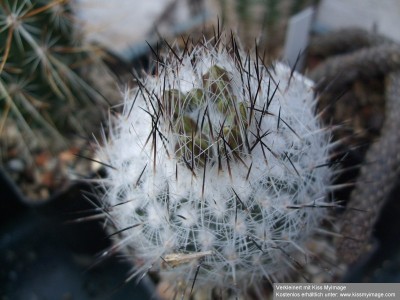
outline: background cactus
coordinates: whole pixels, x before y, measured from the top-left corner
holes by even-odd
[[[66,145],[66,134],[92,132],[91,123],[98,118],[101,105],[106,108],[107,103],[94,83],[89,80],[88,76],[95,67],[98,72],[104,72],[104,67],[100,60],[98,49],[82,44],[79,32],[79,26],[75,23],[68,0],[42,0],[38,1],[22,0],[5,0],[0,3],[0,38],[2,42],[0,48],[0,111],[2,115],[0,130],[3,131],[7,120],[14,120],[22,134],[22,138],[31,151],[39,145],[59,149]]]
[[[222,20],[226,27],[235,29],[245,48],[251,49],[256,39],[259,47],[266,51],[260,51],[260,54],[265,55],[264,60],[272,61],[281,56],[281,51],[284,45],[286,28],[289,18],[293,15],[308,7],[318,5],[319,0],[293,0],[289,1],[267,0],[218,0],[221,13],[220,14]]]
[[[273,282],[282,279],[299,266],[309,253],[303,245],[326,215],[326,208],[333,206],[326,198],[330,190],[329,184],[332,172],[327,163],[331,146],[328,131],[322,127],[315,113],[315,101],[311,82],[278,62],[267,68],[257,56],[254,60],[248,55],[243,55],[233,37],[230,44],[224,44],[219,34],[212,42],[201,41],[192,48],[186,47],[181,51],[172,49],[168,55],[159,55],[154,74],[137,81],[139,86],[125,93],[123,113],[113,120],[107,142],[97,150],[100,161],[108,166],[107,175],[103,182],[104,193],[103,200],[110,231],[115,240],[115,248],[123,251],[136,267],[132,275],[140,277],[150,271],[156,271],[173,286],[176,293],[191,291],[207,285],[207,291],[230,290],[236,295],[243,294],[252,285],[257,292],[262,278]]]
[[[81,34],[81,24],[75,19],[70,0],[5,0],[0,2],[0,69],[0,147],[1,165],[19,186],[27,197],[33,200],[48,199],[51,194],[70,185],[71,178],[76,178],[77,174],[85,176],[91,172],[90,163],[73,155],[77,153],[89,156],[83,137],[90,136],[97,131],[98,125],[104,117],[104,113],[119,93],[116,87],[116,81],[103,60],[109,59],[101,49],[86,42]]]

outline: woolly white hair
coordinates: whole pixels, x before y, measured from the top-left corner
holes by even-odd
[[[326,215],[327,197],[332,172],[327,163],[331,145],[329,131],[323,127],[315,114],[316,105],[312,82],[279,62],[268,68],[257,58],[253,61],[249,55],[243,55],[234,41],[228,46],[219,41],[200,43],[182,52],[175,50],[159,59],[156,66],[156,74],[147,76],[125,95],[123,112],[114,122],[106,143],[97,151],[101,161],[108,165],[103,201],[108,208],[109,223],[116,243],[135,264],[135,276],[154,269],[176,286],[232,289],[240,293],[265,278],[273,282],[283,279],[290,269],[297,268],[296,256],[307,254],[304,245]]]

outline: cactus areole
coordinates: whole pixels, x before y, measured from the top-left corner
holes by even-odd
[[[323,128],[315,113],[315,101],[312,82],[280,63],[267,67],[258,58],[253,60],[250,55],[244,55],[233,38],[231,43],[205,41],[181,52],[172,49],[170,54],[158,57],[155,75],[148,75],[133,89],[125,93],[123,113],[114,119],[106,143],[97,150],[100,160],[110,166],[103,184],[104,190],[103,201],[107,211],[108,223],[116,245],[135,265],[134,275],[141,276],[149,271],[156,271],[174,286],[194,290],[204,287],[242,292],[266,279],[272,282],[283,280],[290,270],[298,267],[297,257],[308,256],[304,245],[326,215],[327,199],[332,172],[327,163],[331,146],[329,130]]]

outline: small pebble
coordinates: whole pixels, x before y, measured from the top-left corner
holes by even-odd
[[[7,167],[10,171],[20,173],[24,171],[25,167],[25,166],[24,162],[20,159],[14,158],[15,159],[10,159],[7,163]]]

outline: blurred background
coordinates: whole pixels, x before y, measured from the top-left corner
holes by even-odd
[[[354,27],[377,33],[395,42],[400,42],[400,1],[396,0],[154,0],[147,1],[133,0],[109,1],[105,0],[1,0],[0,6],[0,206],[2,217],[0,224],[0,266],[0,299],[98,299],[100,293],[88,282],[107,282],[111,273],[102,273],[94,281],[90,272],[72,283],[72,277],[93,265],[95,255],[108,246],[107,239],[100,226],[83,223],[65,226],[65,222],[87,217],[93,214],[91,202],[96,202],[89,185],[80,181],[96,177],[101,170],[95,162],[93,145],[101,132],[101,126],[107,127],[109,108],[121,104],[121,90],[134,83],[132,73],[139,74],[151,65],[151,51],[149,46],[165,47],[164,40],[179,46],[186,37],[212,37],[218,27],[237,34],[244,49],[252,51],[257,43],[259,55],[267,62],[281,60],[293,66],[301,52],[301,64],[296,65],[297,70],[306,74],[324,58],[308,49],[313,37],[339,29]],[[338,137],[349,136],[355,137],[343,145],[349,165],[356,166],[362,163],[363,155],[372,141],[377,138],[384,119],[384,83],[382,78],[374,78],[366,82],[357,80],[330,111],[326,121],[335,124],[348,124]],[[377,227],[378,245],[377,254],[359,266],[346,280],[359,281],[400,280],[398,272],[394,271],[400,264],[398,243],[400,223],[394,221],[400,208],[393,199],[387,206]],[[43,272],[43,278],[55,278],[55,285],[68,285],[63,294],[55,289],[37,289],[38,284],[48,284],[35,279],[37,272]],[[346,181],[356,180],[356,170],[341,180]],[[71,277],[53,276],[55,267]],[[113,265],[117,273],[119,269],[130,270],[125,266]],[[351,190],[345,190],[340,196],[345,200]],[[112,295],[115,285],[106,292]]]

